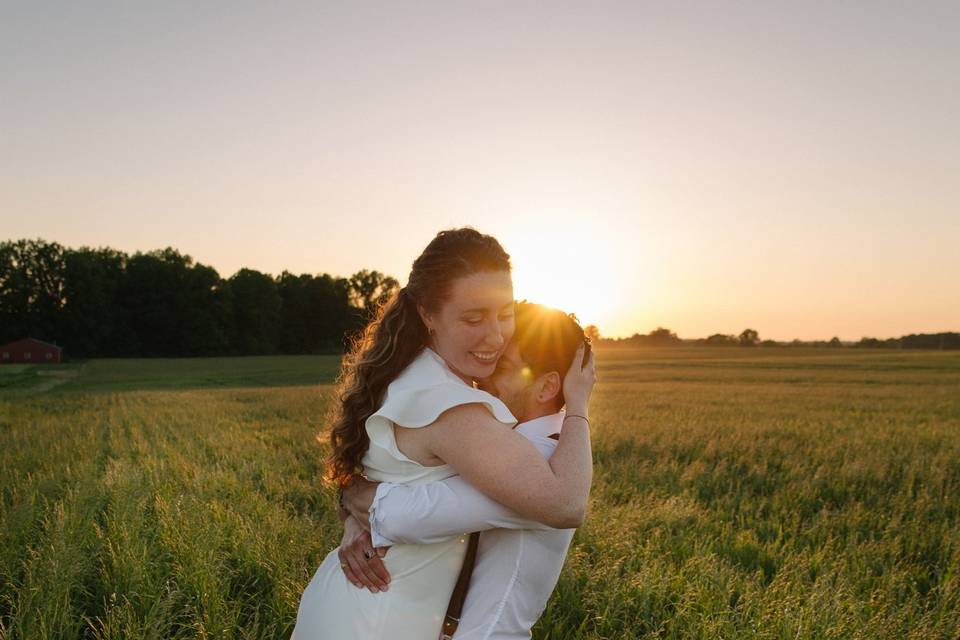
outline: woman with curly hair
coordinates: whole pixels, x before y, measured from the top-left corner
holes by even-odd
[[[490,377],[514,331],[514,304],[509,256],[495,239],[468,228],[440,232],[413,263],[407,285],[383,305],[345,359],[338,391],[338,411],[330,432],[330,477],[342,486],[358,473],[376,481],[410,484],[426,483],[458,474],[484,494],[522,515],[556,528],[577,527],[584,515],[592,474],[587,405],[595,378],[592,355],[582,367],[579,351],[563,383],[568,414],[554,455],[547,461],[532,443],[512,429],[517,420],[500,400],[476,387],[476,381]],[[460,538],[433,544],[397,544],[384,559],[392,581],[382,594],[359,588],[346,578],[337,548],[326,557],[302,596],[293,639],[428,640],[437,636],[466,548]]]

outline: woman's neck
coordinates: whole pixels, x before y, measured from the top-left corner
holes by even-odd
[[[431,344],[426,347],[431,350],[444,364],[447,368],[449,370],[468,386],[475,389],[476,385],[475,380],[471,377],[461,372],[447,361],[436,349],[432,344]]]

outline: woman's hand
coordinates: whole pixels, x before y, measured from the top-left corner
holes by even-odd
[[[374,549],[369,532],[365,530],[354,517],[348,516],[344,522],[344,535],[338,552],[341,568],[348,580],[358,588],[367,588],[373,593],[387,591],[390,577],[382,560],[387,551],[388,547]]]
[[[583,362],[585,348],[582,344],[577,351],[564,379],[563,386],[564,397],[568,413],[587,417],[588,406],[593,387],[596,381],[594,354],[592,350],[587,357],[587,362]]]

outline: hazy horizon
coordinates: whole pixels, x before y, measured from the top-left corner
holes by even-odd
[[[608,336],[626,336],[664,326],[687,338],[756,329],[763,339],[881,338],[959,330],[960,146],[960,5],[953,3],[695,3],[419,4],[415,5],[295,3],[279,7],[248,3],[166,3],[154,6],[13,2],[0,10],[0,141],[0,239],[41,238],[71,247],[108,246],[130,253],[171,246],[228,276],[240,268],[345,275],[367,267],[405,280],[411,262],[437,230],[467,224],[497,236],[514,258],[516,294],[575,312]]]

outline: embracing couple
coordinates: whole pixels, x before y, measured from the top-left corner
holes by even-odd
[[[413,263],[407,285],[381,308],[344,361],[331,436],[330,475],[342,488],[340,510],[345,530],[343,544],[326,557],[302,595],[293,640],[430,640],[455,631],[455,639],[528,638],[556,583],[573,533],[584,517],[592,476],[588,402],[595,380],[594,361],[581,327],[567,314],[536,305],[514,302],[509,256],[494,238],[466,228],[440,232]]]

